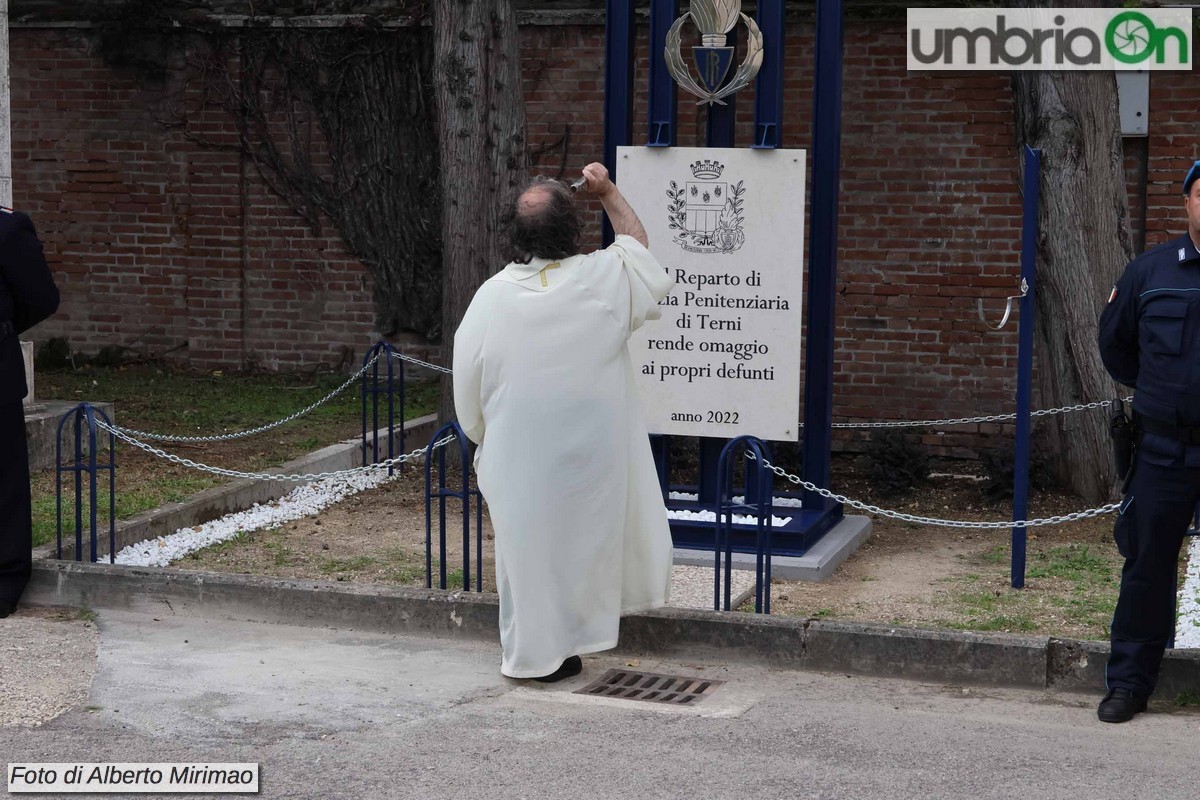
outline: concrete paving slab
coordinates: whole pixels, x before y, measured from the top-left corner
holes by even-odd
[[[217,762],[247,761],[261,764],[262,797],[304,800],[405,798],[715,798],[776,797],[949,800],[1025,797],[1052,800],[1104,797],[1180,799],[1195,797],[1195,743],[1200,715],[1155,708],[1124,726],[1103,725],[1095,719],[1094,697],[785,671],[694,657],[640,659],[650,672],[718,674],[758,701],[737,715],[721,717],[659,713],[641,704],[585,704],[560,699],[571,685],[540,687],[500,677],[495,643],[138,613],[100,608],[100,664],[88,702],[41,727],[0,726],[0,749],[7,763],[36,761]],[[609,653],[585,658],[585,679],[631,659]]]

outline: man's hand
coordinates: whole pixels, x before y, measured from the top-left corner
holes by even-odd
[[[602,164],[593,162],[583,169],[583,175],[586,181],[583,191],[598,196],[608,216],[615,233],[631,236],[648,248],[648,239],[644,228],[634,211],[611,180],[607,168]]]
[[[590,194],[594,194],[602,198],[608,195],[616,189],[615,185],[611,180],[607,169],[602,163],[594,162],[584,167],[582,173],[586,181],[583,191]]]

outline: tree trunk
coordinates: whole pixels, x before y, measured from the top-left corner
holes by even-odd
[[[1013,88],[1018,142],[1042,151],[1039,223],[1037,301],[1037,372],[1042,404],[1053,407],[1113,398],[1126,393],[1107,376],[1097,346],[1098,321],[1110,288],[1132,255],[1127,194],[1114,74],[1110,72],[1013,72]],[[1088,502],[1103,502],[1110,496],[1114,482],[1106,414],[1094,410],[1053,416],[1050,433],[1054,468],[1064,483]]]
[[[443,296],[442,337],[444,358],[449,364],[454,334],[477,288],[503,264],[498,239],[498,223],[503,204],[524,181],[526,154],[525,123],[516,20],[510,0],[439,0],[434,5],[434,71],[441,163]],[[450,377],[442,380],[442,396],[438,414],[443,421],[454,417]]]

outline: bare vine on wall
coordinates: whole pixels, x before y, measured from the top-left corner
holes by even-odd
[[[239,151],[257,170],[269,187],[319,232],[324,218],[332,221],[350,252],[363,261],[373,276],[378,328],[386,337],[410,330],[436,342],[441,336],[441,232],[438,151],[433,104],[431,34],[427,25],[382,25],[377,18],[363,17],[329,27],[297,26],[278,16],[247,17],[240,25],[214,24],[210,16],[170,12],[175,3],[153,2],[153,13],[129,25],[101,27],[100,51],[115,53],[150,80],[165,80],[168,88],[162,103],[162,122],[198,145]],[[215,108],[223,110],[234,124],[236,143],[214,137],[200,122]],[[398,2],[393,11],[423,14],[422,4]],[[140,1],[125,5],[126,15],[136,15]]]

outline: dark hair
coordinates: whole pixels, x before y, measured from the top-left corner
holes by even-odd
[[[582,225],[576,209],[572,192],[560,181],[542,177],[533,180],[512,200],[502,216],[501,224],[504,232],[507,255],[513,262],[527,263],[534,258],[564,259],[577,254]],[[522,209],[521,200],[530,192],[535,190],[545,195],[545,202],[535,210]]]

